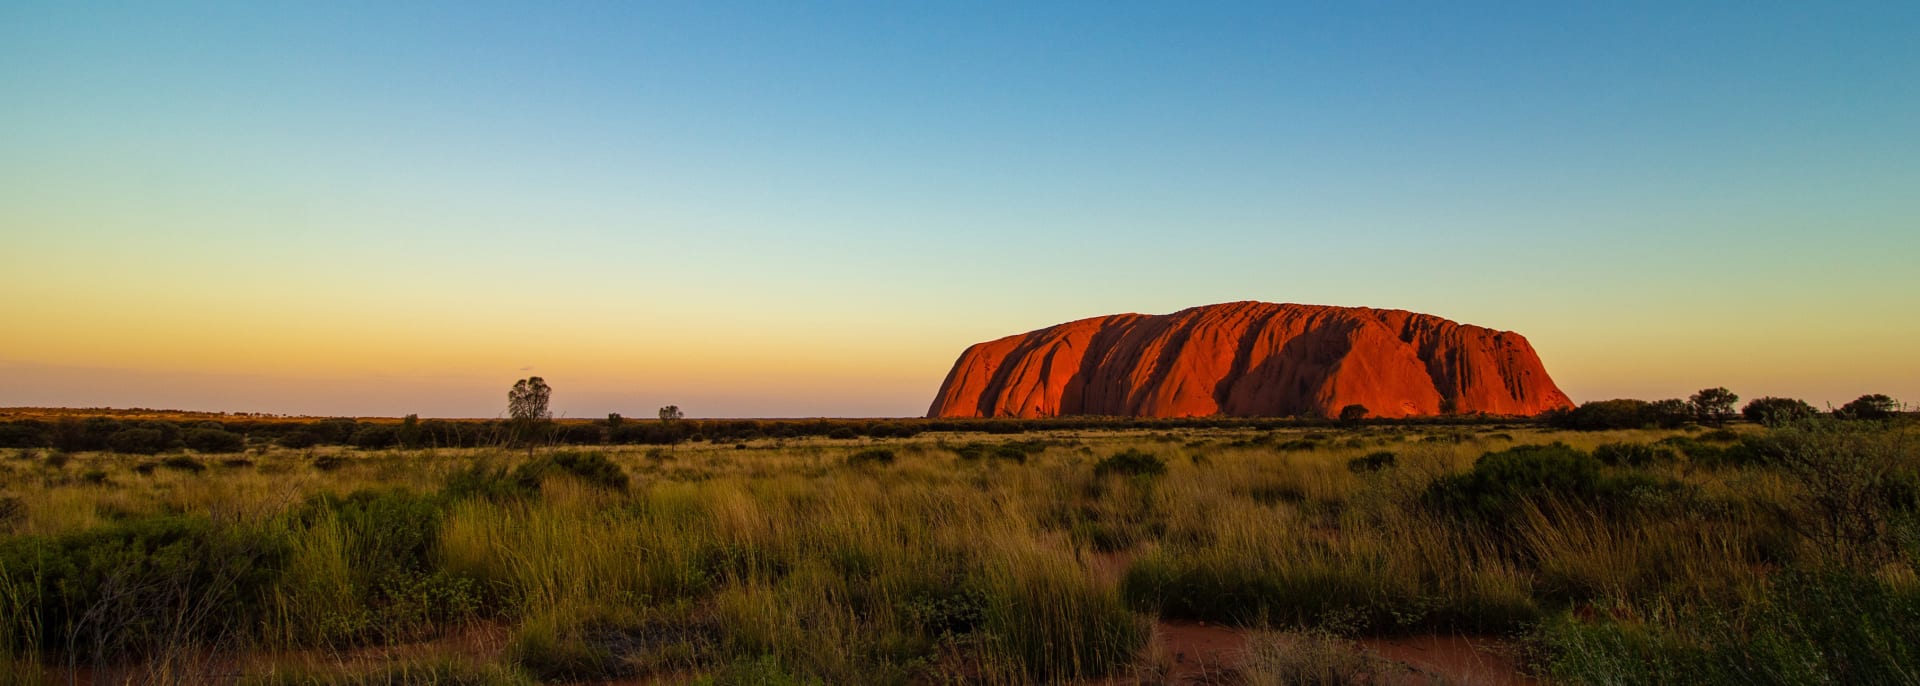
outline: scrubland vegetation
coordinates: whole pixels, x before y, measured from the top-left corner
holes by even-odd
[[[45,443],[0,451],[0,672],[12,683],[64,683],[75,672],[109,683],[381,684],[586,682],[752,684],[1167,683],[1170,658],[1152,647],[1159,623],[1187,619],[1245,628],[1247,658],[1206,683],[1399,683],[1403,668],[1360,650],[1351,638],[1433,633],[1504,637],[1533,676],[1552,683],[1920,683],[1920,427],[1900,417],[1840,421],[1778,402],[1759,422],[1576,431],[1566,416],[1540,423],[1303,425],[1199,422],[1128,428],[1064,422],[1009,436],[935,428],[804,438],[732,435],[662,446],[451,447],[422,438],[429,423],[387,423],[397,438],[353,448],[237,426],[120,426],[73,451]],[[629,425],[703,427],[681,421],[593,423],[602,439]]]

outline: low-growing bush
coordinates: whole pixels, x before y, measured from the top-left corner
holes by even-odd
[[[391,448],[399,444],[399,434],[397,428],[389,425],[375,424],[370,424],[359,427],[352,435],[350,441],[354,447],[366,450],[375,450]]]
[[[198,474],[206,471],[206,466],[197,459],[183,455],[174,455],[160,461],[159,466],[172,470]]]
[[[312,498],[293,516],[296,539],[301,542],[280,595],[283,611],[298,617],[294,639],[326,645],[387,642],[418,638],[444,622],[468,618],[480,609],[479,593],[471,580],[449,575],[437,565],[437,546],[443,513],[440,499],[400,489],[357,491],[345,497],[323,495]]]
[[[40,422],[0,422],[0,448],[42,448],[51,446],[51,440],[48,429]]]
[[[197,452],[210,454],[219,453],[235,453],[244,450],[246,442],[244,436],[224,430],[205,428],[190,429],[184,433],[183,440],[187,447]]]
[[[1386,451],[1378,451],[1361,457],[1350,459],[1346,465],[1349,471],[1356,473],[1376,472],[1394,466],[1396,459],[1395,453]]]
[[[1639,467],[1672,461],[1675,457],[1675,452],[1669,446],[1640,443],[1607,443],[1596,446],[1592,456],[1608,466],[1620,466]]]
[[[4,570],[11,602],[29,611],[0,618],[8,627],[0,636],[40,636],[46,641],[37,647],[60,654],[95,654],[123,658],[188,647],[182,642],[227,640],[253,628],[264,615],[260,599],[279,574],[289,555],[284,540],[248,529],[217,525],[204,518],[156,516],[127,520],[67,535],[23,537],[0,541],[0,570]]]
[[[855,467],[891,465],[896,461],[896,456],[892,450],[883,448],[871,448],[856,452],[846,458],[847,465]]]
[[[312,431],[302,430],[296,430],[281,435],[274,441],[277,445],[296,450],[314,447],[320,443],[320,437]]]
[[[1625,514],[1643,497],[1680,489],[1680,485],[1637,473],[1607,474],[1600,459],[1558,442],[1546,445],[1526,445],[1484,454],[1470,471],[1437,479],[1423,493],[1424,503],[1443,512],[1501,527],[1513,521],[1526,501],[1575,503],[1610,514]]]
[[[1873,578],[1849,574],[1790,571],[1777,578],[1763,599],[1737,611],[1688,606],[1671,616],[1632,623],[1613,619],[1583,620],[1566,614],[1544,625],[1538,637],[1545,649],[1546,671],[1557,680],[1572,683],[1829,684],[1910,684],[1920,680],[1920,641],[1920,593],[1910,588],[1899,591]]]
[[[1158,456],[1135,449],[1128,449],[1101,460],[1094,465],[1095,476],[1106,476],[1112,474],[1141,477],[1157,476],[1165,473],[1167,469],[1166,462]]]
[[[624,491],[629,487],[630,477],[602,451],[588,451],[561,450],[522,465],[514,472],[514,477],[524,489],[537,490],[540,484],[548,475],[556,472],[568,474],[589,484],[617,491]]]
[[[131,428],[119,431],[109,436],[106,441],[107,448],[116,453],[146,455],[158,454],[170,447],[163,433],[159,430],[148,428]]]
[[[1752,401],[1742,408],[1741,413],[1747,420],[1771,427],[1790,424],[1811,419],[1819,415],[1819,410],[1802,400],[1778,397],[1762,397]]]

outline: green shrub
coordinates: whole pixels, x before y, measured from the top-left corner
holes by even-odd
[[[537,493],[539,483],[527,484],[509,473],[505,467],[496,466],[486,461],[476,461],[465,468],[453,471],[445,480],[442,487],[442,494],[451,499],[478,498],[496,501],[502,501],[530,496]]]
[[[1105,476],[1111,474],[1152,477],[1164,474],[1167,468],[1166,462],[1158,456],[1134,449],[1128,449],[1101,460],[1094,467],[1095,476]]]
[[[1664,400],[1650,403],[1632,398],[1586,402],[1573,409],[1552,411],[1542,415],[1547,424],[1556,428],[1590,431],[1646,428],[1656,426],[1670,428],[1679,426],[1694,416],[1693,408],[1685,401],[1676,399]]]
[[[1742,408],[1741,413],[1747,420],[1768,426],[1779,426],[1812,419],[1819,414],[1818,410],[1804,401],[1799,399],[1776,397],[1762,397],[1752,401]]]
[[[1790,572],[1780,575],[1761,601],[1733,611],[1688,606],[1672,617],[1631,623],[1614,620],[1587,621],[1564,615],[1544,625],[1539,634],[1549,675],[1566,683],[1836,684],[1912,684],[1920,681],[1920,641],[1920,592],[1894,589],[1870,577],[1840,573]]]
[[[1592,455],[1601,462],[1609,466],[1623,466],[1638,467],[1673,461],[1676,453],[1669,447],[1664,445],[1653,445],[1641,443],[1607,443],[1596,446]]]
[[[236,453],[245,449],[245,438],[239,434],[217,429],[198,428],[186,431],[183,438],[186,447],[201,453]]]
[[[367,450],[375,450],[391,448],[399,444],[399,433],[396,427],[387,425],[375,424],[370,424],[359,427],[351,436],[350,442],[354,447]]]
[[[1361,457],[1350,459],[1346,465],[1349,471],[1356,473],[1374,472],[1394,466],[1396,459],[1395,453],[1386,451],[1379,451]]]
[[[263,616],[261,594],[278,576],[289,552],[283,540],[248,529],[218,526],[203,518],[157,516],[124,521],[57,537],[37,536],[0,540],[0,564],[17,605],[31,611],[0,619],[15,624],[0,636],[43,636],[42,650],[97,652],[124,658],[184,647],[180,642],[225,640],[255,627]]]
[[[1869,394],[1860,397],[1844,405],[1836,412],[1836,416],[1848,419],[1871,420],[1888,419],[1900,411],[1900,404],[1885,394]]]
[[[320,437],[312,431],[304,430],[296,430],[284,434],[275,439],[275,443],[283,447],[299,450],[314,447],[320,443]]]
[[[574,681],[615,679],[676,672],[707,667],[717,660],[724,635],[720,626],[709,618],[670,612],[639,619],[632,611],[616,608],[569,610],[562,608],[526,620],[507,648],[508,659],[542,681]]]
[[[0,448],[42,448],[51,446],[51,439],[47,427],[39,422],[18,421],[20,422],[0,422]]]
[[[1121,593],[1133,609],[1166,617],[1246,625],[1269,625],[1333,631],[1344,634],[1390,632],[1424,628],[1493,632],[1508,632],[1537,618],[1539,610],[1531,599],[1506,595],[1460,594],[1421,595],[1418,590],[1394,584],[1367,563],[1345,565],[1330,561],[1277,563],[1192,554],[1162,552],[1145,556],[1129,567],[1121,583]]]
[[[388,642],[416,638],[443,622],[470,616],[479,610],[479,595],[471,579],[450,576],[437,566],[436,551],[443,511],[440,499],[400,489],[357,491],[343,498],[328,494],[309,500],[294,517],[308,535],[336,535],[351,566],[342,585],[353,597],[339,598],[329,617],[308,620],[318,625],[314,639],[324,643]]]
[[[206,466],[197,459],[183,455],[174,455],[161,460],[160,466],[173,470],[198,474],[206,471]]]
[[[535,682],[516,671],[496,666],[473,664],[459,660],[441,659],[427,662],[407,663],[377,668],[369,671],[340,673],[329,671],[308,672],[299,670],[279,671],[270,675],[240,679],[239,686],[534,686]]]
[[[788,672],[773,655],[764,655],[756,659],[745,659],[739,660],[698,681],[694,682],[696,686],[819,686],[825,683],[817,679]]]
[[[846,463],[850,466],[857,467],[891,465],[896,461],[896,455],[892,450],[883,448],[870,448],[854,453],[846,458]]]
[[[549,474],[556,472],[569,474],[589,484],[617,491],[624,491],[630,486],[630,477],[603,452],[562,450],[522,465],[514,472],[514,478],[524,490],[537,491],[540,484]]]
[[[162,431],[150,428],[131,428],[121,430],[107,437],[106,443],[108,449],[116,453],[146,455],[158,454],[170,446]]]
[[[1550,499],[1597,509],[1610,514],[1624,514],[1647,496],[1680,489],[1677,483],[1660,481],[1641,473],[1604,474],[1602,460],[1559,442],[1553,444],[1520,446],[1484,454],[1470,471],[1435,480],[1422,496],[1426,505],[1456,516],[1480,521],[1499,527],[1513,521],[1527,501],[1539,502]]]

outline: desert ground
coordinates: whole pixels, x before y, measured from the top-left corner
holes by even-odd
[[[0,449],[0,668],[6,684],[527,684],[531,683],[702,684],[1170,684],[1915,683],[1920,680],[1920,428],[1910,421],[1809,418],[1772,426],[1740,421],[1665,429],[1570,430],[1535,421],[1290,423],[1165,422],[1144,427],[1032,422],[975,432],[913,420],[811,436],[705,437],[695,421],[669,445],[422,446],[417,435],[368,449],[244,434],[237,445],[199,434],[149,454],[31,447]],[[244,433],[233,417],[172,417],[184,429]],[[165,415],[122,416],[121,423],[167,421]],[[80,420],[41,416],[41,428]]]

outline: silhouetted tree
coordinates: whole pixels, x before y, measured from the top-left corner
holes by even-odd
[[[1646,415],[1642,427],[1649,424],[1662,428],[1678,428],[1696,417],[1697,413],[1693,405],[1689,402],[1675,398],[1659,400],[1646,404],[1644,411]]]
[[[509,392],[509,413],[517,437],[525,441],[531,454],[533,441],[538,429],[551,419],[549,404],[551,389],[541,377],[536,376],[518,381]]]
[[[1349,404],[1341,409],[1338,416],[1342,422],[1356,422],[1366,417],[1369,411],[1364,405],[1358,404]]]
[[[1752,401],[1742,408],[1741,413],[1747,420],[1769,426],[1779,426],[1793,423],[1813,417],[1819,413],[1813,406],[1799,399],[1776,397],[1762,397]]]
[[[658,414],[660,420],[664,422],[676,421],[684,418],[684,414],[677,405],[668,405],[659,409]]]
[[[419,422],[418,414],[409,414],[404,417],[397,434],[398,440],[401,446],[407,448],[418,448],[422,446],[424,435]]]
[[[1704,423],[1721,424],[1733,416],[1738,396],[1722,386],[1700,390],[1689,399],[1697,419]]]
[[[1890,417],[1899,411],[1899,404],[1892,398],[1884,394],[1870,394],[1864,395],[1841,407],[1837,414],[1845,418],[1858,419],[1882,419]]]

